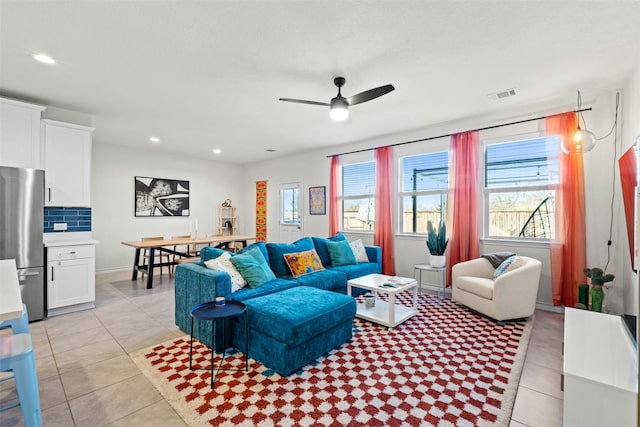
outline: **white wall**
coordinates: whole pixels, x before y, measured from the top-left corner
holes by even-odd
[[[278,185],[285,182],[302,181],[306,192],[308,186],[329,185],[330,160],[325,156],[334,154],[458,132],[497,124],[572,110],[576,108],[576,92],[526,108],[513,109],[501,116],[497,115],[473,118],[393,135],[387,135],[356,143],[248,165],[245,169],[247,204],[255,203],[252,194],[256,180],[268,179],[267,207],[268,215],[268,240],[278,240]],[[593,152],[584,155],[587,213],[587,267],[604,267],[607,259],[607,245],[610,215],[610,208],[615,167],[616,172],[611,260],[607,271],[616,274],[617,279],[628,274],[628,251],[625,240],[624,219],[621,207],[619,177],[617,173],[617,158],[621,154],[620,144],[624,143],[619,138],[617,156],[614,151],[613,136],[598,142]],[[584,107],[593,107],[592,111],[583,113],[588,127],[599,137],[607,134],[614,121],[616,87],[604,89],[581,88]],[[539,244],[516,244],[494,241],[482,241],[481,253],[508,250],[540,259],[544,263],[538,300],[539,307],[552,307],[548,248]],[[395,245],[396,275],[413,276],[413,265],[430,262],[424,239],[410,236],[396,236]],[[607,291],[606,303],[610,312],[618,313],[629,310],[627,306],[631,284],[624,278]],[[526,124],[482,132],[480,137],[489,139],[540,131],[543,121],[535,121]],[[304,234],[326,236],[328,232],[328,216],[309,216],[306,200]],[[447,138],[399,146],[394,149],[396,157],[430,148],[446,146],[449,142]],[[361,161],[372,157],[372,152],[344,156],[345,162]],[[365,244],[372,243],[372,235],[349,233],[349,239],[362,238]],[[255,220],[253,211],[248,210],[245,222],[250,223]]]
[[[255,186],[257,181],[267,180],[267,240],[274,242],[279,240],[279,184],[301,182],[303,190],[302,223],[304,235],[311,236],[322,236],[328,233],[328,215],[309,215],[309,203],[308,188],[316,186],[326,186],[328,195],[328,189],[330,161],[323,152],[314,152],[314,153],[275,159],[271,161],[248,165],[243,169],[244,179],[246,184],[244,204],[249,208],[239,215],[243,222],[250,225],[255,225]],[[251,232],[256,232],[254,227]]]
[[[630,268],[626,227],[620,180],[618,160],[624,151],[621,147],[628,146],[620,134],[622,126],[622,115],[625,109],[623,98],[627,90],[624,86],[621,90],[617,138],[614,131],[610,136],[597,141],[595,148],[590,152],[584,155],[586,219],[587,267],[595,267],[606,268],[606,272],[614,274],[616,278],[611,287],[605,290],[604,310],[611,313],[622,313],[624,309],[625,294],[628,290],[625,278]],[[594,99],[592,115],[585,116],[587,127],[600,139],[609,133],[615,120],[615,112],[616,92],[586,88],[582,91],[584,99]],[[610,238],[611,246],[607,247]]]
[[[244,186],[242,167],[224,163],[178,156],[154,151],[153,146],[146,150],[136,150],[114,144],[94,143],[92,155],[92,183],[91,187],[93,223],[92,227],[93,237],[101,242],[96,248],[96,270],[131,268],[135,250],[121,244],[122,241],[137,240],[144,236],[170,236],[189,234],[192,226],[198,221],[198,235],[203,236],[216,232],[218,207],[229,197],[240,213],[246,210],[243,194]],[[190,180],[190,216],[170,218],[162,217],[134,217],[134,176],[143,176],[186,180]],[[241,219],[238,224],[238,234],[254,233]]]

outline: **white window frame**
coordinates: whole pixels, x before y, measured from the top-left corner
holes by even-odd
[[[448,195],[450,187],[451,174],[451,153],[448,148],[446,149],[433,150],[414,153],[408,153],[398,158],[398,180],[397,209],[399,213],[398,218],[398,234],[408,236],[418,236],[422,237],[426,236],[426,230],[423,232],[404,231],[404,220],[403,201],[404,197],[438,195],[444,195],[446,202],[444,212],[442,212],[442,218],[446,223],[448,206]],[[448,176],[448,184],[446,189],[403,191],[402,187],[403,183],[403,162],[405,158],[439,153],[448,152],[447,172]]]
[[[295,201],[296,204],[295,209],[295,217],[292,222],[284,222],[285,215],[284,208],[284,199],[283,194],[285,191],[292,190],[300,191],[302,187],[300,183],[291,183],[289,184],[282,184],[279,190],[280,194],[279,201],[280,206],[279,207],[280,214],[279,217],[280,225],[288,225],[286,226],[298,225],[300,224],[301,212],[300,200],[302,200],[300,194],[297,194]]]
[[[340,194],[338,198],[340,209],[340,220],[339,229],[341,232],[352,233],[356,233],[373,234],[375,229],[375,218],[370,229],[350,229],[344,227],[345,218],[344,205],[344,201],[354,200],[358,200],[366,198],[374,200],[373,207],[375,213],[375,204],[376,200],[375,187],[375,169],[376,165],[374,159],[369,158],[358,161],[355,160],[348,163],[344,163],[340,165]],[[363,163],[373,163],[374,167],[374,186],[372,194],[362,194],[346,196],[343,195],[344,191],[344,183],[342,178],[344,173],[344,168],[350,166]]]
[[[479,176],[480,191],[482,202],[482,217],[483,215],[482,239],[487,241],[494,240],[506,240],[516,242],[530,242],[547,243],[553,241],[553,238],[540,238],[509,236],[493,236],[489,235],[490,223],[490,198],[491,194],[504,193],[510,193],[534,191],[548,191],[552,192],[555,198],[558,186],[557,184],[548,184],[520,186],[509,186],[488,188],[486,185],[486,157],[487,147],[494,144],[514,142],[550,137],[543,132],[530,132],[532,133],[521,134],[481,140],[481,150]]]

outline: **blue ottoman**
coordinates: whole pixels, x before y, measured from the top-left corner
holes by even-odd
[[[301,286],[244,301],[247,307],[248,315],[236,321],[232,330],[232,342],[234,347],[244,352],[244,321],[249,321],[249,356],[255,359],[284,376],[291,374],[352,338],[352,325],[356,310],[356,303],[353,297],[339,293]]]

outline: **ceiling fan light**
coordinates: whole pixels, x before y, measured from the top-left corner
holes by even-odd
[[[343,121],[347,119],[349,115],[348,109],[347,108],[339,107],[335,107],[337,108],[332,108],[330,111],[330,116],[332,120],[337,121]]]
[[[349,115],[348,104],[345,98],[341,97],[336,97],[331,100],[330,111],[330,116],[332,120],[337,121],[343,121],[347,119]]]

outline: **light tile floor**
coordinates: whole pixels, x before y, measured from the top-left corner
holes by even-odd
[[[131,282],[129,272],[99,273],[96,277],[96,308],[46,319],[30,325],[35,351],[44,427],[91,426],[150,426],[157,427],[186,425],[169,404],[155,389],[129,357],[129,353],[185,334],[174,325],[173,279],[156,275],[154,289],[146,290],[142,279]],[[533,330],[512,416],[511,427],[529,426],[562,427],[562,393],[560,389],[560,376],[562,369],[561,345],[564,315],[537,310]],[[0,413],[0,427],[24,426],[19,407]],[[17,398],[12,380],[0,384],[0,407],[16,402]],[[11,332],[3,329],[0,335]]]

